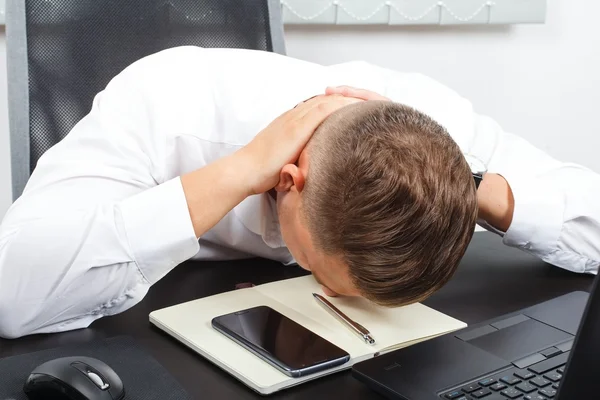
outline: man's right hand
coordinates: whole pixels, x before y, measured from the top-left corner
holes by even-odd
[[[360,101],[355,98],[335,95],[331,96],[317,96],[297,105],[294,109],[288,111],[276,119],[262,131],[247,145],[238,154],[245,160],[244,164],[248,166],[247,173],[248,195],[263,193],[273,188],[278,184],[281,169],[287,164],[296,162],[300,154],[319,125],[331,114],[344,106]]]
[[[200,237],[217,223],[238,204],[250,195],[263,193],[278,185],[281,169],[287,164],[296,162],[300,154],[316,129],[331,114],[342,107],[361,100],[338,96],[326,96],[322,95],[299,104],[296,108],[283,114],[262,131],[247,145],[238,151],[222,158],[202,168],[182,176],[181,181],[194,230],[196,237]]]

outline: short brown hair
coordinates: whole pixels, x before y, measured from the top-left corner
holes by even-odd
[[[406,106],[389,102],[371,102],[356,103],[335,113],[322,124],[308,144],[309,169],[302,199],[303,213],[316,246],[328,255],[341,256],[348,266],[352,281],[362,295],[380,305],[397,306],[421,301],[443,286],[452,276],[470,241],[475,227],[477,208],[476,190],[470,169],[459,147],[443,127],[424,114]]]

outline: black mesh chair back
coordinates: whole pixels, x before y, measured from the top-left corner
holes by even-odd
[[[281,22],[279,0],[7,0],[7,33],[12,165],[13,169],[13,198],[18,197],[41,155],[68,134],[75,124],[89,112],[95,95],[105,87],[112,78],[130,64],[146,56],[165,49],[185,45],[208,47],[245,48],[285,53]]]

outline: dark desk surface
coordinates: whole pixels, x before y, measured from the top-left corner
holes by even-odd
[[[24,353],[46,348],[78,343],[124,334],[132,336],[150,351],[153,355],[186,389],[194,399],[247,399],[260,397],[227,374],[149,324],[148,316],[151,311],[194,299],[233,289],[235,283],[250,282],[257,284],[304,275],[303,271],[296,267],[285,267],[275,262],[256,259],[232,262],[183,263],[153,287],[143,301],[123,314],[98,320],[87,329],[52,335],[37,335],[12,341],[0,340],[0,357]],[[456,275],[444,288],[425,302],[429,306],[471,324],[523,308],[575,290],[591,290],[592,277],[570,273],[548,265],[523,252],[503,246],[499,237],[489,233],[476,233]],[[349,372],[344,372],[277,393],[269,398],[304,399],[336,398],[353,399],[380,398],[352,378]]]

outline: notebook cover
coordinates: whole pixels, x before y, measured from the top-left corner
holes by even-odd
[[[321,291],[311,275],[223,293],[151,312],[150,322],[163,330],[259,393],[265,395],[349,368],[355,363],[387,351],[416,343],[423,340],[466,327],[464,323],[421,304],[415,304],[394,309],[379,307],[363,299],[355,298],[331,298],[331,302],[352,318],[369,329],[377,341],[375,347],[365,344],[325,310],[314,299],[311,293]],[[274,309],[347,351],[351,356],[350,362],[336,368],[299,378],[292,378],[284,374],[212,328],[211,321],[213,317],[264,304]]]

